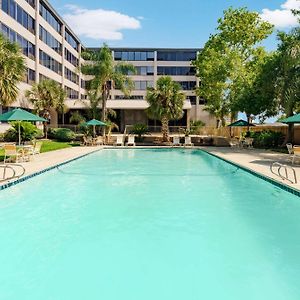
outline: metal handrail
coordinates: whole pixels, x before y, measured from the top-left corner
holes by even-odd
[[[3,169],[3,175],[1,179],[0,177],[0,182],[2,182],[10,180],[17,179],[23,176],[24,175],[26,170],[25,169],[22,165],[18,164],[2,164],[4,165],[0,165],[0,168]],[[17,171],[15,167],[22,169],[20,174],[17,174]],[[8,170],[12,171],[12,175],[7,177],[7,172]]]
[[[297,184],[297,177],[296,172],[294,168],[288,165],[285,165],[278,162],[275,162],[271,164],[270,169],[271,173],[272,173],[275,175],[279,176],[282,180],[286,180],[293,184]],[[288,169],[291,169],[292,171],[293,177],[294,177],[292,181],[289,177]],[[273,167],[278,167],[277,172],[276,174],[274,171]],[[281,172],[281,171],[283,168],[285,172],[284,176]]]

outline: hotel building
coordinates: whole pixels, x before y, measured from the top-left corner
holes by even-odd
[[[51,115],[51,124],[61,123],[63,119],[67,124],[70,113],[75,110],[85,111],[87,106],[85,83],[86,79],[77,69],[83,61],[80,53],[86,49],[72,30],[57,13],[47,0],[0,0],[0,32],[9,39],[19,44],[26,60],[27,72],[23,82],[19,86],[20,91],[18,99],[12,106],[17,107],[32,108],[25,97],[25,91],[31,88],[31,85],[45,79],[51,79],[61,84],[67,94],[66,106],[70,109],[69,113],[62,118],[53,111]],[[182,86],[182,90],[186,96],[184,107],[185,114],[182,120],[170,124],[184,126],[191,120],[203,120],[207,125],[214,124],[214,119],[202,109],[204,102],[195,95],[194,89],[199,85],[199,81],[195,74],[195,69],[191,64],[200,49],[192,49],[120,48],[111,48],[115,61],[127,61],[136,66],[136,75],[129,74],[134,82],[135,87],[129,98],[125,98],[121,91],[112,88],[111,95],[106,107],[114,109],[117,113],[117,122],[122,132],[126,125],[131,125],[137,123],[144,123],[150,125],[158,125],[155,121],[148,119],[145,113],[148,104],[145,99],[147,87],[155,86],[156,81],[160,76],[169,75]]]

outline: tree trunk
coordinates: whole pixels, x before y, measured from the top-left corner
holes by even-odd
[[[250,124],[251,118],[250,120],[251,116],[247,114],[247,120],[248,124],[247,129],[247,131],[248,135],[250,131]]]
[[[169,128],[168,124],[169,122],[168,118],[164,116],[161,121],[162,125],[162,141],[164,142],[168,142],[170,141],[169,136]]]
[[[106,113],[107,97],[107,93],[105,87],[102,94],[102,120],[105,124],[106,120]],[[105,140],[106,131],[106,127],[104,125],[102,128],[102,134]]]
[[[289,123],[288,126],[288,133],[286,139],[286,143],[292,143],[293,145],[294,141],[294,125],[293,123]]]

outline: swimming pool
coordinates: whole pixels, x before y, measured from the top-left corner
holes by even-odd
[[[197,300],[201,299],[218,300],[267,300],[300,300],[300,198],[293,195],[238,168],[199,150],[167,149],[117,150],[100,151],[31,179],[0,192],[0,299],[63,300],[101,299],[106,300]]]

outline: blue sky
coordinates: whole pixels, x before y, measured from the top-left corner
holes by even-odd
[[[245,6],[262,14],[267,19],[274,23],[278,29],[287,30],[295,23],[291,16],[289,8],[294,7],[300,7],[300,0],[204,0],[151,0],[147,1],[139,0],[50,0],[50,2],[65,19],[86,46],[100,46],[105,40],[110,46],[139,47],[203,47],[209,36],[215,30],[218,18],[222,16],[222,12],[230,6],[237,7]],[[276,45],[276,39],[274,35],[265,42],[268,49],[274,49]]]

